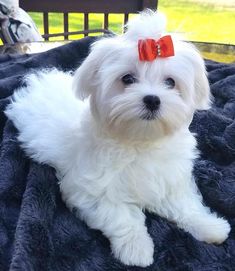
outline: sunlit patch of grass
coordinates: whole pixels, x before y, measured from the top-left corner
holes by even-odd
[[[212,4],[205,2],[188,1],[182,0],[173,1],[167,0],[159,1],[159,10],[164,12],[168,18],[168,30],[170,31],[182,33],[190,40],[210,42],[218,42],[222,43],[235,44],[235,8],[233,7],[228,8],[227,6],[223,6],[223,4]]]
[[[235,63],[235,55],[233,54],[220,54],[212,52],[202,52],[203,57],[206,59],[215,60],[213,61],[228,63]]]

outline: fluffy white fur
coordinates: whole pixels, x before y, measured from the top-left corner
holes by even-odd
[[[208,108],[210,101],[209,87],[203,60],[195,48],[189,43],[174,39],[175,57],[157,59],[152,62],[139,62],[138,57],[137,42],[139,38],[152,38],[157,39],[164,34],[165,20],[161,14],[148,11],[142,13],[129,23],[127,32],[123,35],[101,39],[94,44],[89,55],[73,76],[54,70],[28,76],[28,86],[16,92],[12,102],[5,112],[19,130],[18,138],[27,154],[40,163],[46,163],[56,168],[60,182],[62,197],[70,208],[77,208],[79,216],[92,228],[101,230],[110,241],[113,254],[124,263],[129,265],[148,266],[153,262],[154,245],[145,225],[145,216],[142,210],[147,209],[176,223],[179,227],[192,234],[196,239],[210,243],[221,243],[227,238],[230,228],[228,222],[210,211],[203,203],[192,176],[193,161],[197,156],[195,137],[189,132],[188,128],[195,110]],[[160,108],[154,119],[148,121],[142,117],[149,113],[142,102],[145,95],[158,95],[161,101]],[[133,74],[137,79],[135,83],[125,86],[121,80],[122,76],[129,73]],[[174,78],[176,85],[173,89],[168,89],[163,80],[169,77]]]

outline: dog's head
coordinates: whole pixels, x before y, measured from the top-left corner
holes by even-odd
[[[209,85],[203,60],[194,46],[187,42],[173,38],[174,56],[166,57],[157,57],[152,61],[140,60],[138,45],[139,40],[153,39],[158,40],[165,35],[165,17],[161,14],[149,10],[143,12],[128,23],[127,30],[123,35],[101,39],[94,44],[90,54],[76,72],[74,78],[73,87],[79,99],[84,99],[90,96],[91,109],[96,121],[114,136],[125,139],[136,140],[155,140],[172,133],[184,126],[189,126],[195,110],[208,108],[210,101]]]

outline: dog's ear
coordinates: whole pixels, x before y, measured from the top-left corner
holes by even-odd
[[[203,60],[200,55],[199,57],[202,59],[199,59],[195,65],[195,80],[194,84],[195,92],[195,101],[196,109],[198,110],[202,110],[209,109],[210,107],[211,101],[211,97],[210,88],[207,76],[205,65]]]
[[[183,46],[180,46],[180,49],[184,51],[183,52],[184,56],[190,61],[193,66],[194,80],[194,98],[195,110],[202,110],[209,109],[211,104],[211,95],[210,90],[205,64],[203,59],[201,55],[194,45],[190,43],[186,42],[183,42]]]
[[[102,58],[102,54],[100,46],[98,46],[99,41],[92,45],[90,54],[87,57],[76,71],[74,75],[72,87],[75,94],[79,99],[83,100],[89,96],[94,91],[96,87],[97,77],[97,73],[99,69],[99,64]]]

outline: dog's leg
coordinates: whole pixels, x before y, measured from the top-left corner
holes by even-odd
[[[209,208],[204,206],[202,202],[202,197],[197,191],[196,185],[192,182],[191,184],[187,186],[183,189],[175,188],[176,192],[167,197],[167,199],[162,202],[161,206],[156,208],[156,212],[160,215],[172,221],[176,222],[179,227],[192,234],[197,240],[204,241],[208,243],[215,243],[219,244],[226,240],[231,229],[229,223],[224,219],[217,216],[217,214],[211,212]]]
[[[104,197],[92,204],[91,205],[92,200],[90,198],[85,204],[79,203],[79,214],[86,222],[90,227],[101,230],[106,237],[110,240],[112,251],[115,257],[125,264],[145,267],[153,263],[154,245],[145,225],[145,216],[141,209],[135,205],[122,203],[113,203],[104,196]],[[72,204],[74,207],[74,202]]]

